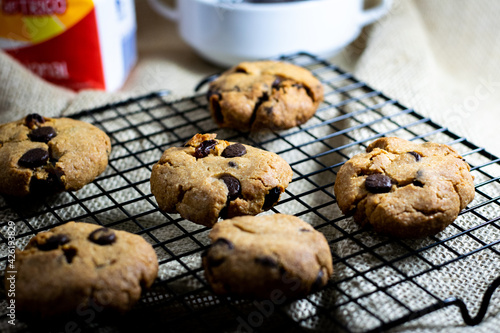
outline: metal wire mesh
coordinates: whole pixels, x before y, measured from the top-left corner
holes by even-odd
[[[1,269],[5,269],[7,254],[7,221],[16,222],[16,247],[23,248],[34,234],[72,220],[99,224],[139,234],[152,244],[159,258],[160,272],[156,282],[130,314],[117,320],[96,319],[91,315],[80,317],[76,325],[95,332],[110,332],[128,329],[201,332],[230,331],[316,331],[362,332],[383,331],[392,327],[437,315],[444,324],[459,325],[466,319],[470,325],[481,321],[486,313],[498,313],[500,302],[489,300],[498,284],[500,220],[500,160],[487,152],[362,82],[328,62],[307,54],[296,54],[282,59],[309,69],[325,86],[325,100],[314,117],[303,126],[285,131],[247,134],[217,127],[209,116],[205,95],[198,95],[169,103],[161,92],[79,113],[75,118],[92,123],[107,132],[112,140],[113,149],[107,170],[92,183],[77,192],[62,194],[28,203],[0,197],[0,243]],[[179,215],[161,213],[150,191],[149,180],[151,169],[166,148],[181,145],[195,133],[217,133],[219,138],[245,143],[278,153],[292,166],[294,177],[281,200],[269,213],[293,214],[310,223],[327,237],[333,253],[335,274],[324,289],[301,300],[257,301],[214,296],[207,285],[201,265],[201,254],[209,244],[208,229],[182,219]],[[419,142],[430,141],[450,144],[471,164],[476,186],[476,197],[453,224],[438,235],[421,240],[399,240],[381,236],[360,227],[338,210],[333,190],[336,173],[342,164],[353,155],[363,151],[370,142],[382,136],[396,136]],[[8,332],[37,331],[21,321],[15,326],[8,325],[7,304],[4,296],[0,306],[0,330]],[[66,323],[50,328],[62,332]]]

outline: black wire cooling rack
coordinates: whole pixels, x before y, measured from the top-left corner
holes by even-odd
[[[79,113],[73,117],[92,123],[106,131],[112,140],[113,149],[107,170],[92,183],[77,192],[61,194],[29,203],[0,198],[0,238],[1,270],[5,268],[7,252],[7,229],[9,221],[16,223],[16,247],[23,248],[34,234],[72,220],[94,223],[139,234],[152,244],[158,255],[160,268],[158,279],[127,317],[108,319],[88,313],[75,321],[54,324],[53,332],[67,331],[68,323],[72,331],[111,332],[138,329],[142,331],[230,332],[289,331],[377,332],[400,326],[416,327],[427,320],[453,326],[479,324],[486,316],[499,314],[498,296],[495,290],[499,286],[500,199],[500,159],[453,133],[327,62],[314,56],[300,53],[281,59],[308,68],[325,86],[325,100],[313,118],[302,126],[285,131],[248,134],[217,127],[210,117],[205,96],[199,95],[171,102],[160,92]],[[200,255],[209,246],[208,229],[182,219],[178,214],[162,214],[150,192],[149,181],[151,169],[166,148],[181,145],[195,133],[218,133],[218,138],[245,143],[278,153],[290,164],[294,172],[293,180],[280,201],[270,212],[292,214],[310,223],[327,237],[332,250],[335,273],[324,289],[300,300],[258,301],[215,296],[204,278]],[[371,141],[382,136],[396,136],[419,142],[434,141],[451,145],[470,163],[475,179],[476,197],[453,224],[438,235],[421,240],[398,240],[381,236],[360,227],[338,210],[332,186],[338,169],[351,156],[364,150]],[[20,321],[10,326],[5,295],[0,307],[0,330],[4,332],[28,332],[38,330]]]

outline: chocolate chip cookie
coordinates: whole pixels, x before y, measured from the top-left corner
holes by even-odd
[[[266,128],[275,130],[286,129],[303,124],[312,117],[323,99],[323,85],[306,69],[286,62],[270,61],[258,61],[254,62],[244,62],[226,71],[215,80],[210,83],[207,95],[210,111],[213,119],[220,127],[233,128],[245,131],[255,131]]]
[[[294,216],[279,214],[259,216],[244,216],[222,221],[216,224],[209,234],[212,244],[203,255],[203,265],[206,277],[214,292],[223,295],[235,295],[263,299],[276,297],[272,295],[278,293],[289,298],[302,297],[323,287],[333,273],[332,258],[329,246],[323,234],[317,231],[309,224]]]
[[[15,268],[6,267],[6,284],[11,275],[15,277],[16,291],[15,300],[16,312],[31,318],[43,318],[68,314],[75,314],[89,307],[111,310],[121,313],[128,311],[141,296],[142,289],[151,286],[157,275],[158,267],[156,252],[142,237],[123,231],[113,230],[92,224],[75,222],[70,222],[45,232],[41,232],[31,239],[23,251],[16,250]]]
[[[65,191],[75,191],[92,181],[105,170],[108,163],[108,156],[111,150],[110,139],[105,133],[93,125],[80,121],[68,118],[49,118],[36,114],[29,114],[21,120],[1,125],[0,130],[0,193],[13,196],[25,196],[31,193],[45,195]]]
[[[401,238],[420,238],[435,234],[441,231],[455,220],[462,209],[473,200],[475,192],[473,180],[468,163],[452,148],[444,144],[428,142],[421,144],[394,137],[378,139],[368,146],[365,153],[354,156],[343,165],[338,172],[334,187],[334,191],[340,208],[344,214],[354,214],[354,219],[362,225],[371,225],[375,231]]]
[[[219,217],[225,218],[243,215],[255,215],[269,209],[278,202],[280,196],[285,190],[292,178],[292,170],[286,161],[274,153],[255,148],[247,145],[215,139],[216,134],[197,134],[182,147],[173,147],[166,150],[158,162],[152,167],[151,182],[151,191],[159,205],[160,210],[170,213],[178,213],[184,218],[193,222],[210,227],[216,223]]]

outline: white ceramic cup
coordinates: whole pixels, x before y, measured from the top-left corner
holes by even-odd
[[[364,26],[373,22],[387,13],[393,0],[382,0],[378,6],[363,10],[364,0],[310,0],[275,3],[230,3],[219,0],[177,0],[176,8],[172,8],[158,0],[148,0],[151,7],[162,16],[178,23],[179,32],[184,41],[205,59],[217,65],[225,67],[232,66],[240,62],[270,58],[302,51],[325,57],[333,56],[357,37]]]

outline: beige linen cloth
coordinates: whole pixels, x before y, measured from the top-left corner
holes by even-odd
[[[500,2],[484,0],[475,1],[459,0],[395,0],[391,11],[381,20],[364,29],[358,39],[341,52],[329,60],[409,107],[426,116],[496,155],[500,155],[500,147],[497,143],[500,139],[500,111],[497,106],[500,102]],[[171,91],[171,99],[193,95],[196,84],[203,78],[220,70],[197,56],[178,36],[175,25],[158,16],[147,6],[146,1],[136,1],[139,61],[122,89],[113,94],[97,91],[84,91],[77,93],[49,84],[36,77],[0,51],[0,122],[17,119],[29,112],[36,112],[49,116],[66,115],[126,98],[164,89]],[[465,327],[461,321],[449,321],[446,314],[451,313],[456,317],[459,310],[440,311],[394,329],[395,332],[498,332],[500,328],[499,298],[497,290],[486,319],[477,327]],[[471,274],[481,274],[480,264],[475,270],[472,264]],[[500,263],[497,263],[497,276],[500,272]]]

